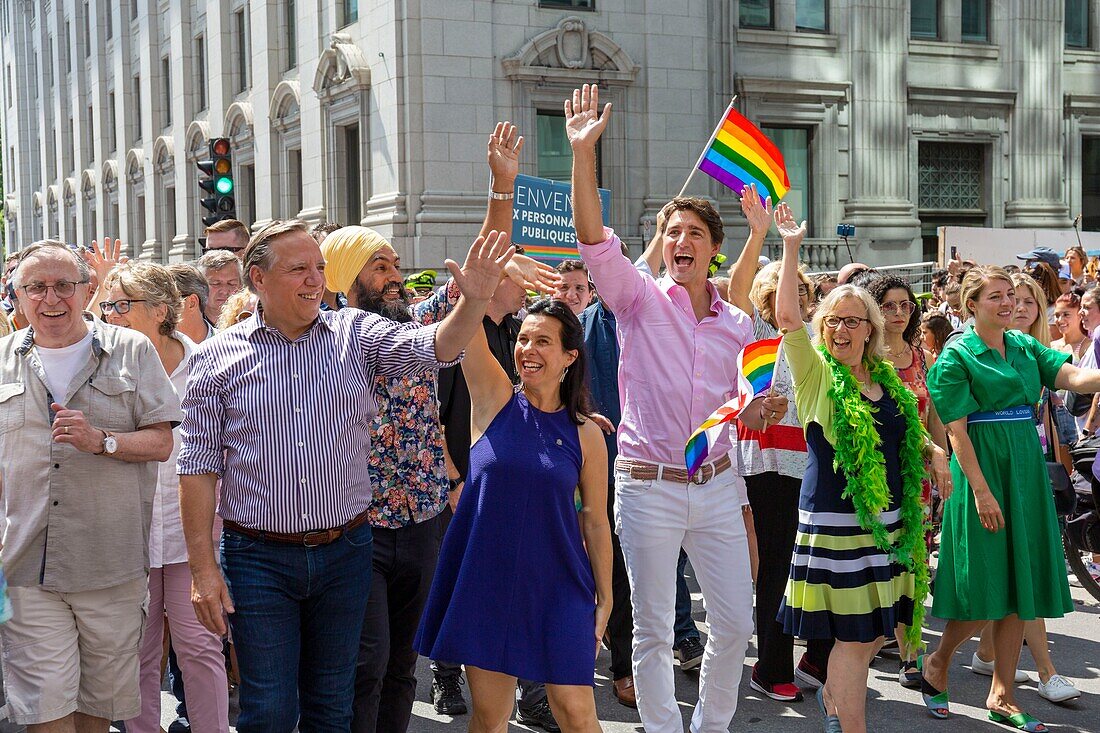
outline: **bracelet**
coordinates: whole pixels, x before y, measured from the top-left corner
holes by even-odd
[[[490,200],[512,200],[514,197],[514,192],[500,193],[490,190],[488,196]]]

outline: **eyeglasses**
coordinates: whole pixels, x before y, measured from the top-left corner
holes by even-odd
[[[915,308],[915,304],[911,301],[906,300],[899,303],[885,303],[880,306],[881,310],[884,314],[892,314],[901,313],[907,316],[911,314]]]
[[[77,281],[72,281],[60,280],[53,284],[37,283],[26,284],[21,288],[30,300],[40,301],[44,299],[51,288],[58,298],[64,299],[71,297],[75,294],[76,286],[82,284],[87,284],[89,280]]]
[[[119,315],[124,315],[130,312],[133,303],[143,303],[148,301],[141,299],[124,299],[116,301],[104,301],[99,303],[100,310],[105,318],[113,309]]]
[[[822,319],[825,326],[830,329],[837,329],[842,322],[847,329],[852,330],[859,328],[862,323],[871,321],[871,319],[851,316],[847,317],[827,316]]]

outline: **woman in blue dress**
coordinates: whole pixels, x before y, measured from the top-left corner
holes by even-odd
[[[467,483],[441,548],[438,565],[415,644],[422,656],[465,665],[473,701],[470,731],[504,731],[512,712],[517,678],[545,681],[552,713],[564,731],[600,731],[592,689],[595,660],[611,608],[611,536],[606,510],[607,454],[602,431],[588,418],[582,329],[576,316],[562,303],[545,299],[533,305],[523,322],[514,353],[520,386],[515,389],[489,350],[484,334],[479,333],[468,347],[463,367],[472,400],[472,443]],[[579,485],[582,508],[579,519],[574,496]]]

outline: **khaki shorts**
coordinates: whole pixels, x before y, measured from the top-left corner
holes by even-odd
[[[14,617],[0,628],[4,681],[7,703],[0,711],[0,719],[5,711],[12,723],[25,725],[51,722],[75,712],[109,720],[126,720],[140,714],[139,675],[139,652],[147,608],[148,579],[140,578],[106,589],[63,594],[34,587],[8,587]]]

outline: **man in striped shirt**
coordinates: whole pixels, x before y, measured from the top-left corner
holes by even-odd
[[[349,729],[355,664],[371,576],[371,532],[366,520],[372,492],[368,468],[371,420],[377,409],[372,387],[375,377],[417,373],[455,363],[479,325],[512,250],[503,233],[477,239],[462,269],[452,261],[446,263],[463,295],[449,318],[435,326],[401,324],[356,309],[319,313],[325,266],[320,249],[301,221],[274,222],[255,234],[245,252],[245,283],[260,299],[255,315],[203,343],[195,354],[184,402],[183,445],[178,460],[183,518],[194,582],[193,598],[199,618],[213,633],[226,633],[223,611],[229,614],[241,671],[239,731],[332,730]],[[216,480],[223,478],[218,512],[225,521],[220,572],[211,542]]]

